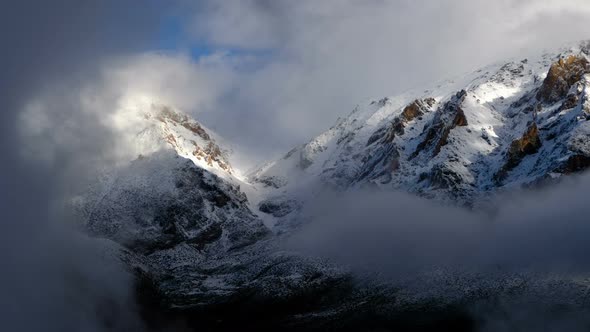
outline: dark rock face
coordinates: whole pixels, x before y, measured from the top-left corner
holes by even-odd
[[[450,168],[444,165],[439,164],[434,166],[431,171],[428,175],[431,185],[435,189],[449,189],[454,190],[458,189],[463,180],[461,176],[455,172]]]
[[[397,171],[400,166],[399,157],[400,159],[400,154],[395,144],[391,142],[387,142],[382,145],[376,147],[371,151],[367,153],[367,159],[363,164],[362,168],[360,169],[356,178],[356,181],[374,180],[375,179],[382,178],[382,183],[387,183],[390,179],[390,174]]]
[[[246,196],[237,187],[194,165],[191,161],[175,156],[162,155],[146,157],[135,161],[126,169],[121,171],[118,179],[101,193],[97,193],[100,197],[94,205],[83,207],[88,230],[93,235],[112,239],[137,252],[149,253],[187,243],[200,250],[213,246],[217,249],[229,250],[234,247],[241,247],[265,237],[268,231],[264,226],[248,208]],[[159,167],[169,167],[159,174],[154,170]],[[164,160],[165,166],[160,165]]]
[[[565,59],[561,58],[551,66],[547,75],[540,89],[537,94],[537,99],[542,102],[549,103],[553,103],[558,101],[566,96],[571,86],[582,79],[582,76],[590,72],[590,64],[586,58],[582,56],[571,55]]]
[[[165,122],[166,120],[170,120],[180,125],[194,133],[198,135],[205,140],[210,140],[211,138],[208,133],[204,130],[200,124],[195,121],[191,119],[186,115],[175,111],[169,107],[163,106],[160,111],[157,117],[161,122]]]
[[[192,149],[191,154],[199,160],[203,160],[210,166],[216,165],[230,174],[233,172],[231,165],[219,146],[214,141],[207,131],[196,121],[192,119],[185,114],[178,112],[167,106],[157,107],[156,119],[165,125],[178,126],[182,127],[196,135],[206,142],[199,144],[193,139],[191,139]],[[164,137],[165,141],[173,148],[178,151],[179,149],[179,143],[173,133],[167,132]]]
[[[532,123],[521,138],[513,141],[506,155],[507,161],[503,167],[496,175],[496,179],[500,181],[504,179],[507,176],[508,172],[517,166],[525,156],[536,153],[542,145],[538,129],[536,123]]]
[[[278,301],[291,305],[301,294],[334,290],[335,285],[346,280],[346,273],[325,263],[280,251],[262,222],[249,208],[245,194],[234,184],[194,165],[191,161],[177,156],[171,151],[164,151],[135,161],[126,168],[118,171],[116,179],[88,194],[77,207],[89,231],[93,236],[108,238],[122,245],[122,258],[138,278],[138,295],[158,312],[166,312],[186,318],[194,314],[214,312],[218,307],[230,310],[244,310],[253,305],[259,304],[268,308]],[[260,208],[278,216],[286,214],[298,206],[293,201],[266,201]]]
[[[430,111],[436,102],[435,98],[427,98],[423,99],[417,99],[413,102],[405,107],[402,112],[401,115],[392,120],[392,121],[388,127],[382,127],[375,132],[369,139],[366,146],[369,146],[378,141],[382,140],[382,143],[392,143],[395,137],[402,136],[405,132],[405,128],[408,123],[425,114],[425,112]]]
[[[262,212],[273,215],[273,216],[278,218],[283,217],[289,214],[295,210],[300,207],[299,203],[294,200],[277,197],[275,198],[269,199],[262,201],[259,205],[259,210]]]
[[[438,111],[435,117],[430,125],[423,134],[424,138],[422,142],[417,147],[415,151],[409,158],[413,159],[424,151],[430,151],[430,157],[434,157],[440,153],[442,146],[446,145],[448,137],[452,129],[462,126],[467,126],[467,120],[461,106],[467,94],[465,90],[459,92]]]
[[[565,110],[571,109],[577,106],[579,102],[580,98],[578,94],[569,94],[564,101],[557,111],[559,112]]]
[[[407,122],[411,121],[418,117],[423,115],[425,110],[430,109],[436,102],[434,98],[426,98],[424,99],[418,99],[413,102],[409,105],[404,108],[401,115],[403,119]]]
[[[381,127],[381,128],[374,132],[371,136],[367,142],[367,146],[369,146],[378,141],[384,138],[387,133],[388,129],[387,127]]]
[[[370,181],[380,179],[380,183],[388,183],[391,179],[391,173],[398,171],[400,168],[400,160],[401,156],[397,146],[394,142],[395,138],[404,135],[406,126],[411,122],[430,111],[436,102],[434,98],[427,98],[423,99],[417,99],[408,105],[402,110],[401,115],[393,119],[389,125],[379,129],[372,134],[367,143],[367,151],[365,151],[362,166],[357,173],[353,182]]]
[[[590,157],[581,154],[577,154],[568,158],[564,165],[558,170],[565,174],[569,174],[576,173],[584,171],[590,167]]]
[[[162,297],[152,280],[143,276],[137,287],[138,298],[142,315],[151,331],[168,330],[171,322],[183,327],[183,331],[349,331],[418,331],[422,332],[435,331],[478,331],[477,317],[471,314],[468,308],[475,300],[463,305],[451,303],[437,303],[435,299],[428,303],[411,305],[400,305],[395,292],[375,287],[367,287],[351,278],[334,278],[316,283],[318,276],[310,274],[306,276],[309,286],[279,297],[269,298],[256,293],[256,289],[245,289],[230,300],[222,303],[189,307],[170,307],[159,301]],[[269,273],[275,272],[270,268]]]
[[[282,178],[274,176],[262,176],[254,179],[257,182],[261,183],[266,187],[271,187],[277,189],[282,187],[286,185],[286,180]]]

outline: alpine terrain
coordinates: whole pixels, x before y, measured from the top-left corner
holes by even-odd
[[[283,243],[309,219],[306,208],[325,191],[349,192],[364,189],[405,192],[443,204],[476,210],[501,192],[545,186],[590,167],[590,43],[585,43],[543,54],[497,63],[463,76],[393,96],[363,102],[319,136],[252,171],[244,171],[232,162],[232,147],[218,135],[173,106],[149,102],[129,102],[113,115],[128,151],[128,162],[104,171],[96,182],[71,200],[85,230],[94,237],[108,238],[137,278],[137,293],[147,320],[156,327],[176,319],[195,329],[318,329],[359,329],[396,328],[468,330],[476,324],[466,308],[483,299],[519,293],[535,294],[539,300],[551,295],[560,305],[584,308],[587,282],[565,276],[551,280],[512,275],[486,276],[439,271],[419,275],[411,284],[389,283],[362,276],[333,262],[287,249]],[[411,319],[427,312],[429,319],[416,326]],[[221,320],[227,312],[236,313],[234,322]]]

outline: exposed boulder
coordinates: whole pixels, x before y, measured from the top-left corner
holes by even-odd
[[[590,63],[584,56],[578,55],[572,55],[564,59],[565,58],[561,58],[556,62],[552,64],[546,77],[537,95],[537,100],[547,103],[554,103],[566,97],[572,85],[581,80],[584,74],[590,73]]]

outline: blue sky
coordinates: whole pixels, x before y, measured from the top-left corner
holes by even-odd
[[[198,40],[191,36],[187,32],[187,28],[190,19],[177,14],[175,15],[167,15],[162,21],[158,30],[158,35],[153,46],[156,51],[180,52],[189,54],[194,60],[198,60],[199,58],[217,53],[222,53],[226,56],[253,56],[258,60],[256,65],[260,65],[267,60],[274,54],[274,50],[270,49],[252,48],[243,48],[214,45],[205,40]]]

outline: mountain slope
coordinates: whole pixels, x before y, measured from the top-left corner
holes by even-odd
[[[122,155],[132,159],[148,155],[163,149],[173,149],[179,156],[189,159],[197,166],[225,178],[229,175],[235,175],[229,160],[231,153],[231,149],[226,147],[226,143],[215,133],[198,122],[192,119],[185,114],[168,106],[145,101],[133,100],[126,103],[111,115],[111,125],[118,135],[120,142],[123,147]]]
[[[557,52],[493,65],[452,81],[447,81],[429,89],[411,90],[401,95],[363,103],[321,135],[287,153],[283,158],[266,164],[244,179],[230,160],[231,154],[221,138],[196,121],[171,107],[146,103],[128,104],[112,117],[128,161],[104,172],[102,179],[72,201],[88,233],[113,240],[125,247],[121,254],[159,303],[154,312],[169,312],[193,319],[196,327],[205,322],[213,324],[229,310],[244,314],[233,329],[258,317],[281,324],[311,324],[325,320],[336,326],[342,322],[365,322],[377,317],[392,326],[399,323],[398,312],[446,314],[460,306],[498,295],[533,294],[539,298],[553,297],[572,306],[584,307],[587,283],[567,277],[551,278],[529,276],[462,274],[438,270],[394,286],[354,277],[347,268],[286,250],[282,244],[305,219],[305,207],[327,188],[346,191],[367,187],[388,191],[402,191],[457,205],[472,207],[500,191],[549,183],[565,175],[585,170],[590,164],[589,48],[584,44]],[[545,292],[547,288],[562,290],[563,296]]]
[[[588,100],[589,48],[585,42],[578,46],[543,55],[489,66],[459,79],[442,83],[431,89],[409,91],[401,95],[370,102],[356,108],[327,131],[303,145],[292,150],[281,159],[268,164],[250,175],[251,180],[267,188],[270,197],[285,197],[285,192],[297,192],[302,183],[314,181],[344,190],[370,185],[386,190],[399,190],[455,204],[469,206],[491,194],[509,188],[536,185],[565,174],[581,171],[590,166],[588,145],[590,106]]]
[[[111,239],[124,247],[120,255],[151,293],[155,293],[164,310],[194,310],[200,306],[223,305],[253,296],[262,299],[295,296],[311,287],[324,288],[346,278],[346,272],[317,259],[308,258],[280,249],[280,242],[251,209],[249,199],[240,187],[245,185],[229,161],[229,150],[220,144],[222,140],[208,129],[179,111],[166,106],[141,103],[115,113],[115,119],[123,120],[121,139],[129,160],[104,171],[100,179],[71,201],[86,232],[95,237]]]

